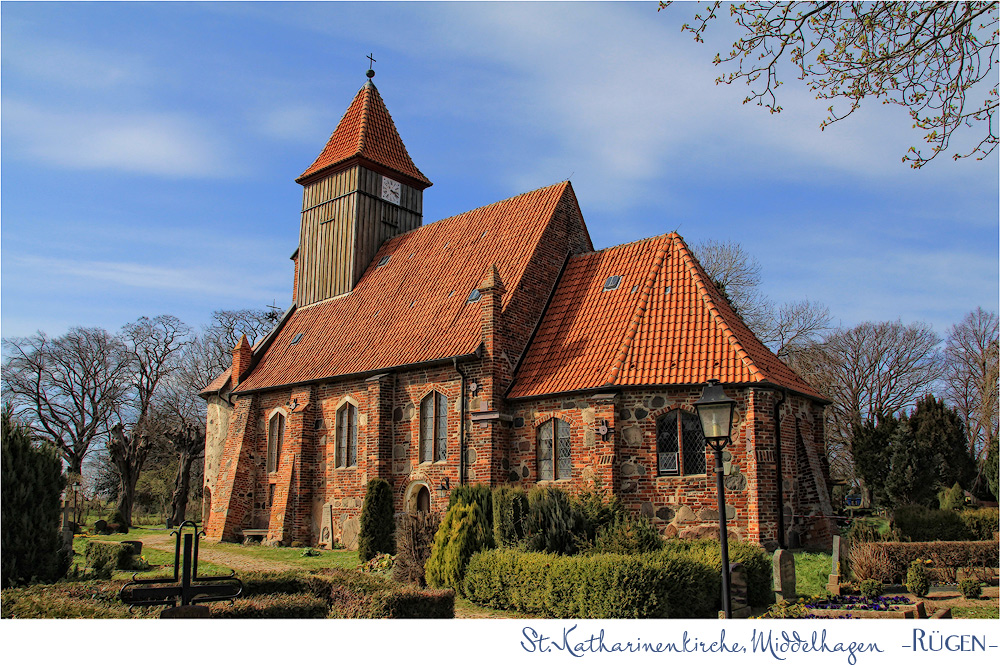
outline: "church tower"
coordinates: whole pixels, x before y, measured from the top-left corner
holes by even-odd
[[[351,292],[383,242],[389,238],[419,227],[422,222],[422,193],[431,183],[414,164],[371,77],[375,74],[369,69],[369,79],[357,94],[319,156],[296,181],[304,186],[299,247],[295,255],[295,301],[299,307]]]

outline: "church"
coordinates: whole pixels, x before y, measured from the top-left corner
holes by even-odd
[[[823,412],[828,402],[759,341],[722,296],[681,237],[675,232],[595,251],[571,182],[561,182],[425,225],[422,219],[423,192],[432,185],[409,155],[370,73],[317,158],[296,180],[303,188],[299,242],[293,260],[292,304],[269,334],[252,343],[244,337],[233,352],[232,366],[202,391],[207,408],[203,520],[209,539],[232,541],[255,535],[275,544],[354,545],[367,481],[382,477],[393,487],[396,510],[443,512],[454,485],[591,486],[619,497],[632,511],[646,515],[666,537],[718,536],[715,465],[693,407],[708,379],[718,379],[736,404],[732,443],[725,452],[726,514],[732,535],[766,544],[828,544],[833,534]]]

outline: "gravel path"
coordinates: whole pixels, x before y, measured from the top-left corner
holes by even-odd
[[[199,545],[199,562],[206,562],[236,570],[249,571],[286,571],[294,569],[302,569],[293,565],[241,554],[234,554],[218,548],[211,542],[205,542],[203,538]],[[165,531],[161,534],[153,535],[146,535],[141,538],[143,549],[153,549],[173,554],[176,542],[176,537],[170,534],[170,531]]]

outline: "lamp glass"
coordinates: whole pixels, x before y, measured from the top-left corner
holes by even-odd
[[[717,439],[729,437],[731,428],[732,403],[727,402],[725,403],[718,403],[698,405],[697,408],[702,424],[703,433],[706,439]]]

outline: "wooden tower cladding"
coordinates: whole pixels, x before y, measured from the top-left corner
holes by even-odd
[[[328,175],[304,186],[299,252],[299,271],[297,305],[302,306],[347,293],[353,289],[383,242],[389,238],[419,227],[422,222],[422,189],[383,175],[371,168],[358,164]],[[400,184],[400,201],[398,205],[382,199],[384,177]]]

